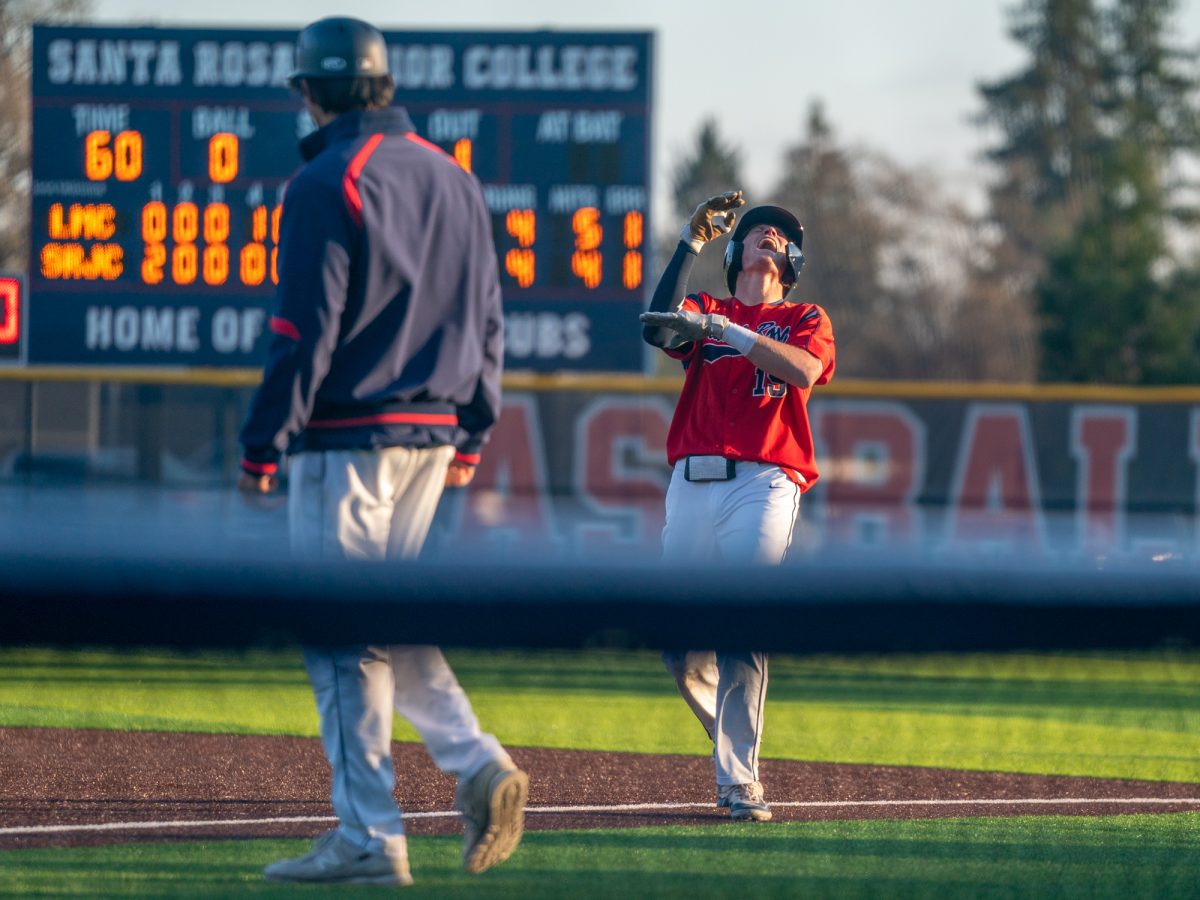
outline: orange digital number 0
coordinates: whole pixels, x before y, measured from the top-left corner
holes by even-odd
[[[237,135],[229,132],[220,132],[212,135],[209,142],[209,172],[210,178],[213,182],[222,184],[230,182],[237,177],[239,166],[238,160],[239,142]]]

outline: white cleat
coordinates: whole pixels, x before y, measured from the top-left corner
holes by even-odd
[[[729,808],[731,819],[739,821],[769,821],[772,817],[772,813],[765,801],[763,788],[760,782],[756,781],[750,783],[724,786],[718,784],[717,793],[717,808]]]
[[[365,850],[353,844],[334,829],[317,838],[311,851],[299,857],[280,861],[265,867],[263,875],[266,880],[281,882],[338,884],[368,884],[408,886],[413,883],[405,850],[398,855],[388,855],[382,852]]]

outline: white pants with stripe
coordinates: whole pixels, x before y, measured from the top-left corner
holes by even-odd
[[[785,557],[799,512],[800,489],[778,466],[737,462],[733,480],[691,483],[685,480],[682,459],[675,467],[666,497],[666,521],[663,533],[663,559],[668,563],[725,561],[732,565],[777,564]],[[662,657],[681,694],[712,739],[717,785],[746,784],[759,779],[759,758],[768,675],[767,656],[746,649],[738,652],[668,651]],[[741,627],[750,641],[754,639],[748,623],[731,623],[731,630]]]
[[[468,778],[490,761],[509,759],[494,735],[483,733],[469,701],[438,647],[389,645],[334,648],[305,647],[304,658],[319,713],[323,746],[332,771],[332,802],[342,835],[364,849],[398,853],[405,838],[401,814],[393,795],[395,780],[391,752],[393,708],[415,727],[438,768],[459,778]],[[294,455],[289,472],[289,531],[293,553],[307,560],[322,557],[370,560],[416,557],[424,543],[443,489],[446,470],[455,452],[451,446],[419,449],[397,447],[378,450],[329,451]]]

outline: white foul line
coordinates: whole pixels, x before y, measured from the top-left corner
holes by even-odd
[[[1200,797],[1162,798],[1102,798],[913,799],[903,800],[790,801],[771,801],[772,807],[807,808],[902,807],[909,806],[994,806],[1129,805],[1200,805]],[[0,836],[81,832],[123,831],[283,824],[332,823],[338,821],[334,816],[300,816],[250,819],[186,820],[151,822],[118,822],[86,824],[21,826],[0,828]],[[714,808],[712,803],[638,803],[634,804],[552,806],[526,807],[526,814],[570,814],[579,813],[659,811]],[[458,811],[404,812],[404,819],[429,819],[458,817]]]

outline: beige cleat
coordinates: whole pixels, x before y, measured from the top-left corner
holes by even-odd
[[[456,806],[463,815],[465,833],[463,855],[464,868],[468,873],[479,874],[507,859],[518,846],[523,832],[525,807],[528,798],[529,782],[528,775],[510,763],[491,762],[465,782],[460,782],[456,794]]]
[[[327,884],[367,884],[409,886],[413,883],[405,850],[399,855],[387,855],[381,852],[363,850],[343,837],[335,828],[317,838],[311,851],[303,856],[274,863],[264,869],[264,877],[267,881]]]
[[[729,808],[731,819],[741,821],[770,821],[773,815],[765,801],[763,788],[760,782],[755,781],[750,783],[724,786],[718,784],[717,793],[717,808]]]

